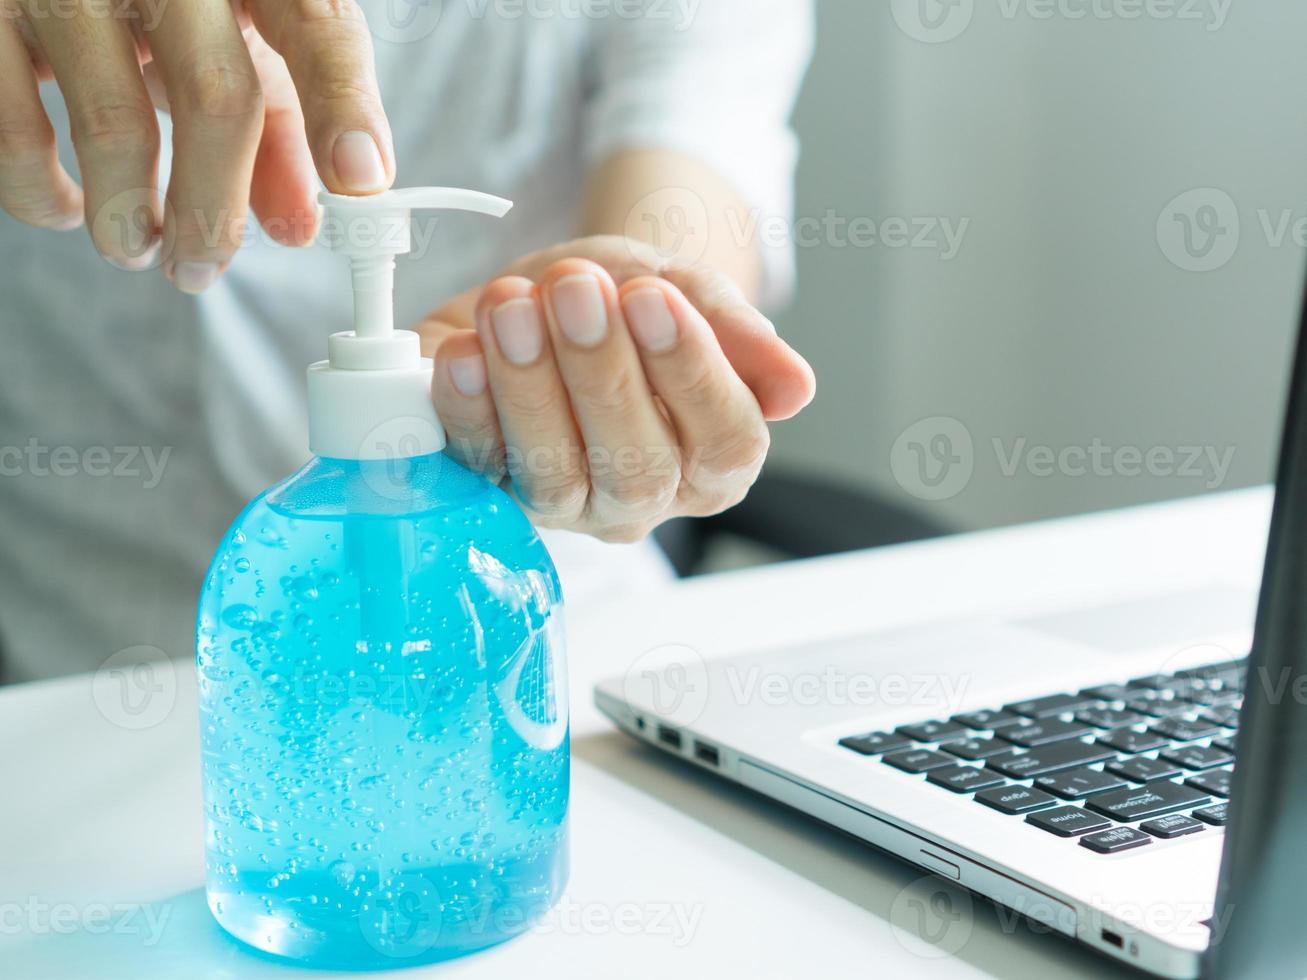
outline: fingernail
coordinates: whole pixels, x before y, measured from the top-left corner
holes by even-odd
[[[487,378],[485,361],[481,355],[477,354],[452,359],[449,363],[449,372],[454,385],[459,392],[467,397],[475,397],[481,395],[486,388]]]
[[[654,286],[631,291],[624,299],[624,310],[631,329],[639,346],[652,353],[660,353],[669,350],[676,344],[678,336],[676,323],[662,291]]]
[[[80,228],[84,222],[84,216],[82,212],[75,212],[64,217],[50,227],[57,231],[68,231]]]
[[[217,279],[220,271],[218,264],[210,262],[180,261],[174,265],[171,278],[178,289],[185,293],[195,295],[205,292]]]
[[[603,340],[608,330],[608,320],[605,302],[597,279],[591,274],[578,274],[564,277],[558,280],[551,289],[552,306],[560,329],[569,340],[582,347],[594,346]]]
[[[161,249],[162,242],[158,239],[147,245],[142,244],[139,250],[132,254],[119,257],[111,256],[105,256],[109,263],[124,271],[135,272],[143,271],[153,267],[158,259]]]
[[[510,362],[519,366],[529,365],[539,358],[543,349],[543,332],[534,300],[524,297],[505,302],[492,311],[490,318],[499,349]]]
[[[338,177],[346,189],[361,193],[384,190],[386,178],[385,167],[379,148],[371,135],[362,131],[348,131],[341,134],[336,140],[333,151],[333,164]]]

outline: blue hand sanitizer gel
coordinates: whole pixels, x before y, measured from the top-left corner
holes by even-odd
[[[551,559],[525,515],[503,491],[450,458],[430,399],[431,362],[420,357],[417,335],[392,329],[394,255],[409,251],[409,211],[415,207],[452,207],[503,215],[509,202],[472,192],[433,188],[395,191],[362,199],[323,195],[327,242],[352,260],[356,330],[330,338],[330,358],[309,370],[310,463],[254,500],[227,533],[210,567],[198,610],[197,645],[209,907],[224,930],[257,950],[323,969],[380,969],[450,958],[495,944],[527,930],[559,897],[567,876],[568,728],[560,589]]]

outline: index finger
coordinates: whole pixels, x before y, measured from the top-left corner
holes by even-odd
[[[380,99],[370,35],[364,16],[354,0],[250,0],[248,8],[256,29],[287,63],[303,109],[309,146],[322,181],[332,193],[364,194],[382,191],[395,179],[391,132]]]
[[[171,253],[165,257],[165,273],[181,290],[195,294],[207,288],[226,266],[239,245],[249,197],[250,179],[263,122],[263,103],[260,84],[244,40],[226,0],[188,0],[183,4],[170,4],[157,24],[146,32],[166,90],[173,123],[173,161],[164,240],[171,243]]]

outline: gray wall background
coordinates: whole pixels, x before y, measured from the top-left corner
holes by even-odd
[[[969,221],[956,256],[946,261],[940,249],[851,244],[845,235],[802,227],[799,291],[777,322],[818,371],[819,397],[805,415],[776,429],[774,461],[884,492],[956,527],[975,528],[1201,493],[1217,482],[1215,466],[1168,467],[1163,454],[1136,476],[1132,459],[1106,457],[1107,475],[1080,472],[1075,456],[1046,476],[1047,455],[1005,474],[1002,459],[1023,446],[1184,450],[1195,447],[1233,458],[1220,490],[1269,480],[1305,255],[1292,225],[1277,244],[1280,223],[1307,219],[1307,6],[1280,0],[1175,0],[1168,16],[1124,17],[1137,8],[1130,0],[1098,0],[1099,18],[1086,0],[904,1],[865,3],[825,0],[820,4],[818,51],[795,117],[804,145],[797,204],[799,218],[882,221],[891,217]],[[949,478],[943,500],[922,500],[912,441],[934,449],[943,424],[958,468],[945,472],[928,451],[926,475]],[[918,40],[902,27],[922,35],[917,10],[942,17],[943,29]],[[891,461],[895,441],[914,422],[942,417],[955,422],[919,426]],[[1197,222],[1186,244],[1184,222]]]

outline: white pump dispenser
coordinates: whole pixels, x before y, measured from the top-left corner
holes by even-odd
[[[418,187],[353,197],[322,192],[318,199],[324,207],[324,243],[350,259],[354,302],[354,331],[334,334],[328,340],[328,360],[313,364],[308,371],[308,402],[310,449],[317,456],[340,459],[369,460],[417,457],[444,450],[446,436],[431,401],[432,361],[421,356],[418,334],[394,328],[393,295],[395,256],[411,251],[411,211],[418,208],[464,210],[502,217],[513,206],[510,201],[487,194],[456,188]]]

